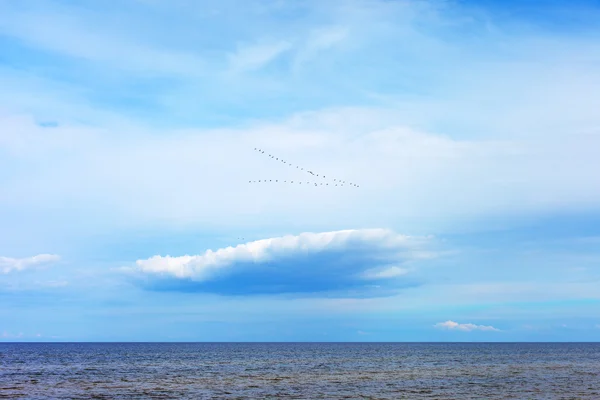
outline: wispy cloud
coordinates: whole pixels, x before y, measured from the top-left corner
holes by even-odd
[[[30,334],[26,334],[22,332],[17,333],[13,333],[5,330],[0,335],[0,340],[12,341],[17,340],[23,340],[34,341],[41,340],[54,339],[59,338],[56,336],[46,336],[40,333]]]
[[[291,48],[292,44],[287,41],[279,41],[274,43],[264,43],[249,45],[238,45],[236,52],[230,55],[230,67],[234,73],[235,72],[258,69],[265,66],[275,59],[280,55]]]
[[[428,243],[427,239],[403,236],[384,229],[368,229],[364,230],[351,230],[317,233],[303,233],[297,236],[292,235],[261,240],[213,251],[208,249],[203,255],[174,257],[166,256],[156,256],[136,262],[135,272],[158,277],[169,277],[197,283],[186,288],[196,287],[198,291],[229,293],[239,292],[252,293],[320,292],[348,289],[372,290],[376,286],[388,291],[396,283],[396,279],[406,274],[407,270],[393,265],[411,261],[418,257],[418,251]]]
[[[473,331],[501,331],[493,326],[477,325],[470,323],[459,323],[449,320],[448,321],[435,324],[434,327],[439,329],[464,331],[468,332]]]
[[[65,280],[51,280],[47,281],[38,281],[34,282],[35,285],[39,285],[39,287],[48,288],[58,288],[65,287],[69,285],[69,282]]]
[[[2,335],[0,335],[0,338],[5,339],[14,339],[23,338],[24,336],[24,334],[22,332],[17,334],[14,334],[3,330]]]
[[[349,34],[349,29],[342,26],[329,26],[331,27],[316,28],[309,33],[303,43],[298,48],[293,60],[292,70],[296,71],[312,59],[319,56],[319,53],[330,51],[337,45],[338,45],[348,38]]]
[[[40,127],[30,118],[7,116],[0,119],[6,128],[0,143],[14,158],[13,179],[7,181],[0,201],[6,207],[29,207],[33,210],[68,203],[74,205],[59,212],[68,214],[76,210],[92,210],[100,203],[111,204],[111,211],[103,216],[133,223],[258,225],[257,212],[261,209],[295,222],[304,229],[328,229],[320,224],[341,226],[350,217],[354,226],[379,226],[403,219],[417,220],[499,212],[538,212],[556,207],[584,206],[600,196],[600,188],[588,184],[598,160],[590,150],[599,137],[589,136],[578,146],[575,138],[556,141],[457,139],[407,127],[391,110],[348,108],[296,114],[278,123],[259,123],[236,129],[193,130],[170,130],[154,136],[153,130],[137,127],[132,136],[119,137],[110,130],[71,125],[48,128]],[[325,175],[359,183],[362,188],[309,188],[296,185],[250,185],[247,181],[266,179],[311,181],[312,177],[282,164],[278,165],[253,151],[257,146],[293,163]],[[548,179],[549,165],[562,165],[561,172]],[[260,225],[282,222],[276,218],[266,221],[261,217]],[[368,213],[348,211],[369,208]],[[561,185],[567,185],[571,190],[564,192]],[[206,196],[206,188],[211,188],[211,196]],[[46,168],[38,168],[42,160]]]
[[[371,279],[375,280],[389,278],[398,277],[406,274],[409,272],[407,269],[394,266],[389,267],[383,267],[375,269],[370,269],[364,272],[363,277],[366,279]]]
[[[198,76],[204,65],[202,59],[192,52],[179,52],[145,43],[129,35],[118,34],[102,23],[102,14],[84,7],[50,6],[46,5],[39,8],[3,6],[4,11],[0,20],[0,32],[32,46],[57,53],[72,58],[73,62],[84,61],[103,64],[112,68],[139,73],[162,74],[182,76]]]
[[[22,258],[18,258],[0,257],[0,271],[5,274],[16,271],[20,271],[38,266],[44,264],[55,262],[61,259],[58,255],[46,254],[41,254],[32,257]]]

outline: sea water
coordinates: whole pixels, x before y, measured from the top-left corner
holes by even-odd
[[[0,347],[0,398],[137,399],[257,399],[270,398],[317,399],[600,399],[600,343],[572,343],[357,343],[2,343]]]

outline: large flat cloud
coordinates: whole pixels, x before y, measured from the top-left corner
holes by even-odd
[[[291,235],[260,240],[216,250],[207,250],[203,254],[174,257],[157,255],[147,259],[136,260],[136,267],[129,269],[139,277],[145,276],[144,285],[153,289],[209,292],[224,294],[256,294],[333,292],[358,295],[364,294],[375,295],[387,294],[397,288],[415,284],[408,275],[413,261],[434,255],[425,248],[431,239],[405,236],[383,229],[365,229],[302,234],[295,236]]]
[[[4,257],[0,256],[0,272],[7,274],[14,271],[20,271],[34,267],[40,265],[58,261],[61,258],[57,255],[47,254],[40,254],[35,256],[23,258],[16,258]]]

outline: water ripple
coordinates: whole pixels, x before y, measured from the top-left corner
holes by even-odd
[[[600,399],[600,344],[488,344],[328,343],[213,344],[207,343],[123,343],[39,344],[0,343],[0,398],[46,399],[50,398],[93,399],[245,399],[268,398],[311,399],[536,399]]]

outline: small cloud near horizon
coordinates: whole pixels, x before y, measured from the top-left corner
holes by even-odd
[[[448,319],[448,321],[435,324],[434,327],[439,329],[452,330],[456,330],[468,332],[473,331],[501,331],[493,326],[477,325],[470,323],[458,323]]]

